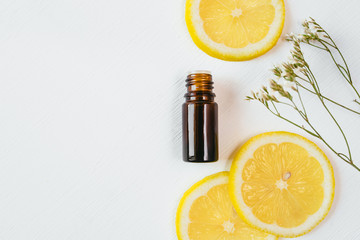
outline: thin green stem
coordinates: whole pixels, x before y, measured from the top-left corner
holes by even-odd
[[[349,68],[342,53],[335,43],[326,31],[324,29],[324,31],[328,36],[330,40],[331,40],[335,47],[335,48],[339,54],[342,59],[343,63],[344,63],[346,68],[346,72],[348,76],[348,81],[350,84],[353,90],[354,90],[360,100],[360,94],[358,90],[357,90],[353,84],[353,83],[350,72]],[[341,66],[341,65],[339,66],[343,68],[345,68]]]
[[[358,96],[360,100],[360,94],[357,90],[353,84],[351,84],[351,86],[357,95],[358,95]]]
[[[338,64],[339,67],[345,71],[348,76],[349,74],[347,71],[342,65]]]
[[[301,103],[302,107],[303,110],[307,120],[307,115],[305,107],[300,94],[299,92],[299,88],[297,87],[299,87],[297,81],[296,84],[296,91]]]
[[[277,112],[272,111],[269,106],[262,103],[273,115],[283,120],[300,129],[301,129],[307,133],[319,139],[335,154],[344,161],[353,167],[360,172],[360,168],[357,166],[351,161],[349,159],[346,155],[343,154],[338,152],[330,146],[315,128],[308,119],[303,118],[310,127],[314,132],[313,132],[298,124],[280,115],[280,114],[277,110],[273,101],[271,101],[273,106],[275,107],[276,111]],[[291,107],[294,109],[302,116],[297,109],[296,105]]]
[[[315,77],[310,68],[307,64],[305,67],[306,67],[307,71],[310,74],[305,74],[306,76],[309,80],[315,92],[316,97],[317,96],[324,107],[339,129],[343,137],[347,147],[349,155],[348,160],[348,162],[353,163],[351,155],[351,152],[349,144],[347,139],[341,127],[335,118],[326,105],[324,101],[321,96],[320,88]],[[322,141],[329,147],[329,148],[333,150],[330,146],[330,145],[325,142],[325,140]],[[339,157],[340,157],[344,160],[343,156],[340,156],[339,153],[337,153]],[[308,123],[309,124],[311,123],[304,118]],[[311,126],[314,131],[316,131],[315,128],[314,128]],[[303,115],[299,112],[300,115],[302,116]],[[336,153],[335,149],[334,152]]]
[[[329,145],[321,135],[311,123],[308,119],[308,118],[304,116],[300,110],[298,108],[295,102],[292,101],[293,105],[288,104],[290,105],[289,106],[297,112],[310,127],[314,132],[312,132],[304,127],[299,125],[294,122],[283,117],[279,114],[275,114],[272,110],[268,108],[268,110],[272,112],[275,115],[286,121],[299,128],[304,130],[306,132],[319,139],[333,152],[343,160],[348,163],[351,164],[352,164],[352,162],[347,156],[343,154],[338,152]],[[275,106],[275,105],[273,102],[272,104]]]
[[[302,77],[296,74],[296,77],[308,83],[310,83],[309,80]]]
[[[279,116],[280,114],[275,105],[273,101],[271,101],[271,102],[273,106],[276,111],[276,112]]]
[[[346,80],[347,82],[351,84],[351,79],[343,73],[343,71],[339,66],[339,65],[335,59],[332,53],[328,47],[321,41],[323,40],[320,40],[320,42],[326,49],[326,50],[330,55],[333,61],[340,72]]]
[[[317,134],[319,139],[334,153],[344,161],[349,164],[356,168],[359,172],[360,170],[351,160],[350,162],[350,160],[347,156],[343,154],[338,152],[328,144],[318,131],[315,128],[311,123],[309,120],[304,119],[313,131]]]
[[[291,99],[292,100],[290,100],[292,104],[292,108],[296,111],[298,112],[298,113],[303,119],[307,121],[307,117],[305,113],[300,110],[299,109],[295,102]]]
[[[342,135],[346,144],[348,151],[349,156],[349,160],[351,163],[353,162],[352,159],[350,147],[347,139],[340,125],[335,118],[331,112],[328,108],[323,99],[318,95],[317,95],[320,101],[330,116],[333,120],[335,124],[336,124]],[[319,86],[318,85],[315,77],[309,67],[308,69],[310,74],[313,78],[316,81],[314,81],[318,88],[318,89],[314,88],[315,92],[318,93],[319,93]]]
[[[323,95],[322,94],[319,84],[309,65],[305,60],[303,53],[301,50],[299,40],[293,39],[294,51],[291,52],[292,56],[295,61],[295,64],[284,64],[286,76],[282,77],[286,80],[295,82],[296,86],[293,86],[292,89],[297,92],[298,100],[291,95],[280,86],[276,89],[273,85],[273,89],[283,97],[288,100],[279,101],[278,99],[269,97],[265,99],[263,98],[248,98],[261,102],[272,114],[322,141],[329,149],[341,159],[353,167],[360,172],[360,167],[354,164],[350,147],[348,140],[341,126],[328,106],[328,102],[336,105],[354,113],[360,115],[360,111],[356,111],[333,100]],[[316,129],[310,120],[306,109],[306,105],[301,95],[302,90],[317,96],[322,106],[324,107],[328,114],[339,130],[343,138],[347,148],[347,154],[336,151],[322,136]],[[305,40],[300,40],[300,42],[310,45],[312,47],[328,52],[332,60],[342,75],[354,90],[358,98],[353,101],[360,105],[360,94],[353,84],[349,68],[342,53],[328,33],[318,24],[312,19],[310,22],[320,34],[312,33],[308,36],[304,34]],[[277,107],[279,103],[289,108],[295,110],[300,116],[300,122],[293,121],[285,116],[282,116]],[[301,67],[299,76],[292,71],[296,68]],[[305,121],[305,126],[299,123]],[[308,28],[308,24],[303,26]]]
[[[336,49],[337,47],[334,45],[320,38],[318,38],[318,40]]]
[[[277,103],[285,105],[290,107],[294,107],[290,104],[285,102],[278,101]]]
[[[321,140],[327,147],[343,160],[348,163],[351,164],[352,164],[352,161],[347,156],[343,154],[338,152],[329,145],[321,135],[315,128],[308,119],[299,109],[294,101],[290,101],[293,103],[293,109],[298,112],[298,113],[303,119],[310,127],[315,133],[314,137],[315,136]]]
[[[360,168],[356,165],[353,163],[348,162],[350,165],[360,172]]]
[[[336,44],[327,32],[320,26],[321,28],[328,37],[333,44],[335,49],[337,50],[339,54],[342,59],[343,63],[344,61],[345,67],[346,67],[350,82],[352,83],[352,81],[348,65],[347,64],[343,55],[340,50],[337,46]],[[360,95],[358,95],[359,97],[360,99]]]
[[[320,93],[319,92],[319,96],[320,96],[324,99],[343,108],[356,114],[360,115],[360,112],[354,110],[339,103],[325,96]],[[312,91],[298,82],[296,82],[297,85],[308,92],[312,93],[312,94],[316,95],[316,93]],[[360,103],[356,101],[359,105]]]
[[[327,36],[333,44],[334,45],[332,45],[328,43],[329,45],[334,47],[336,49],[340,56],[342,60],[345,65],[346,69],[346,71],[348,78],[346,78],[350,85],[357,95],[360,100],[360,94],[358,90],[357,90],[353,84],[349,68],[345,59],[342,53],[328,33],[323,29],[322,29]],[[332,56],[333,59],[338,68],[339,68],[338,64],[337,63]],[[326,43],[327,43],[327,41],[320,39],[322,41]],[[343,72],[339,69],[341,73]],[[329,52],[330,53],[331,53],[330,49]],[[341,65],[340,66],[343,68]]]
[[[307,44],[314,47],[319,49],[327,51],[326,50],[326,49],[318,46],[309,42],[306,42]]]
[[[313,136],[318,138],[318,136],[309,130],[298,124],[297,124],[294,122],[282,116],[278,113],[276,113],[273,111],[268,107],[264,104],[264,105],[271,113],[277,117],[278,117],[283,120],[284,120],[289,123],[299,128],[304,130],[304,131]]]

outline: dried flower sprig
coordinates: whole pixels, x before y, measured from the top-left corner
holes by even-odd
[[[322,93],[317,80],[314,74],[305,58],[300,44],[305,44],[328,53],[338,70],[357,96],[353,101],[360,105],[360,95],[353,83],[349,69],[344,57],[340,50],[330,36],[314,19],[311,18],[302,24],[304,31],[302,34],[288,34],[285,39],[292,43],[291,58],[286,62],[273,68],[274,79],[270,79],[268,86],[264,86],[258,91],[245,98],[250,101],[256,100],[261,103],[274,115],[303,130],[309,134],[319,139],[333,152],[340,158],[360,172],[360,167],[355,164],[353,160],[349,143],[347,138],[341,126],[328,106],[329,102],[355,114],[360,115],[360,111],[344,105],[326,96]],[[334,149],[322,136],[310,119],[306,111],[306,107],[302,99],[301,92],[303,91],[315,95],[328,114],[330,118],[336,125],[342,136],[347,148],[347,153],[345,154]],[[305,122],[305,126],[289,119],[280,113],[277,106],[284,105],[295,111],[301,119]]]

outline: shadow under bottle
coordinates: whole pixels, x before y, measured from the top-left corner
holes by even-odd
[[[196,72],[188,75],[186,81],[187,93],[184,95],[186,100],[182,107],[183,125],[183,160],[187,162],[214,162],[218,160],[218,104],[214,101],[215,95],[212,90],[213,88],[213,83],[211,73],[203,71],[205,72]]]

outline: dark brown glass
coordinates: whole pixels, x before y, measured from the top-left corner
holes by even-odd
[[[185,95],[186,102],[182,105],[183,127],[183,160],[186,162],[214,162],[218,160],[218,106],[216,102],[214,102],[215,95],[213,92],[213,83],[211,74],[206,72],[198,72],[196,73],[192,73],[187,76],[186,82],[187,92]]]

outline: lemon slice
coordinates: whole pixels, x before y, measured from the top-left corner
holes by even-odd
[[[247,240],[251,239],[256,240],[276,240],[277,238],[267,233],[264,233],[251,227],[242,221],[234,210],[229,197],[228,188],[228,172],[221,172],[207,177],[193,185],[190,189],[186,191],[181,200],[177,211],[176,220],[176,227],[178,238],[180,240]]]
[[[295,237],[305,234],[315,227],[329,212],[333,200],[335,181],[332,167],[326,156],[315,144],[303,137],[296,134],[285,132],[271,132],[258,135],[252,138],[239,150],[231,167],[229,184],[230,196],[235,208],[242,219],[258,229],[283,237]]]
[[[285,8],[283,0],[187,0],[185,15],[188,29],[193,40],[198,47],[211,56],[224,60],[235,61],[248,60],[263,54],[269,50],[275,45],[281,34],[284,23],[285,15]]]

